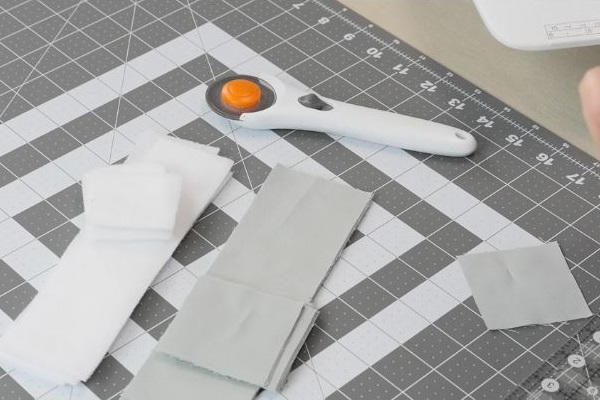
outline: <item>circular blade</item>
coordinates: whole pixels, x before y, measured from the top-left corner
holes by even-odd
[[[212,110],[219,115],[228,119],[239,121],[241,114],[263,110],[274,104],[276,97],[273,88],[265,81],[253,76],[247,75],[232,75],[214,81],[207,88],[205,96],[207,103]],[[221,91],[226,83],[235,79],[247,79],[259,85],[261,89],[261,99],[257,106],[249,110],[240,111],[223,104],[221,97]]]

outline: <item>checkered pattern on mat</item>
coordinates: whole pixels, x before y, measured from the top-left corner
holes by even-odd
[[[321,314],[297,360],[283,393],[260,396],[281,399],[500,399],[521,382],[578,329],[579,323],[525,328],[502,332],[487,332],[454,257],[467,252],[508,248],[558,240],[593,311],[599,308],[600,215],[598,175],[591,158],[446,69],[334,1],[242,0],[57,0],[2,0],[0,16],[0,332],[5,330],[34,297],[81,225],[82,204],[79,180],[86,170],[122,161],[134,145],[138,134],[149,129],[215,146],[235,161],[233,179],[196,223],[143,298],[93,377],[87,383],[68,388],[50,386],[4,364],[0,370],[0,399],[115,399],[140,367],[198,278],[210,265],[251,202],[271,168],[278,163],[375,192],[374,203],[316,298]],[[480,148],[471,158],[451,159],[404,151],[374,144],[299,130],[255,131],[235,127],[209,111],[203,99],[207,82],[230,72],[253,74],[266,72],[335,99],[439,121],[474,133]]]

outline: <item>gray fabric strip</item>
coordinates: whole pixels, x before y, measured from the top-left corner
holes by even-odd
[[[153,389],[159,376],[163,386],[177,386],[183,399],[193,395],[200,398],[252,399],[260,387],[278,390],[283,383],[293,361],[319,313],[309,303],[368,206],[371,194],[279,166],[273,169],[254,202],[205,276],[201,278],[162,338],[156,350],[124,392],[123,400],[151,400],[160,398]],[[173,383],[163,377],[179,374],[186,377],[197,375],[199,380],[211,382],[198,386],[195,381],[188,384],[185,377],[174,378]]]
[[[228,243],[209,271],[211,275],[259,289],[266,292],[305,302],[310,302],[366,209],[371,197],[370,193],[359,191],[348,186],[277,166],[272,171],[255,201],[229,239]]]
[[[254,398],[258,390],[256,386],[228,379],[199,368],[194,368],[188,363],[180,361],[163,353],[154,351],[145,363],[121,396],[122,400],[163,400],[167,399],[180,400],[218,399],[229,400],[249,400]]]
[[[307,337],[314,325],[319,311],[310,305],[305,305],[291,335],[286,343],[285,347],[282,351],[279,359],[276,365],[272,368],[271,375],[270,384],[266,389],[279,390],[282,388],[286,381],[294,360],[307,339]]]

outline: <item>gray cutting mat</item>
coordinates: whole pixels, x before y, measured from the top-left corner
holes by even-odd
[[[242,0],[144,0],[39,1],[1,0],[0,8],[0,243],[0,333],[7,329],[42,286],[81,224],[80,177],[87,170],[124,159],[143,130],[151,129],[220,147],[223,154],[235,160],[234,178],[194,227],[144,297],[91,381],[72,388],[55,388],[2,364],[0,371],[0,399],[114,399],[142,364],[198,277],[207,268],[250,203],[271,168],[280,163],[376,192],[374,204],[317,297],[321,313],[281,396],[263,393],[260,398],[295,399],[500,399],[518,386],[582,326],[580,322],[489,333],[485,329],[454,257],[469,251],[512,248],[558,239],[594,312],[599,309],[600,188],[595,161],[513,110],[334,1]],[[206,81],[232,71],[247,73],[269,72],[333,98],[435,120],[473,131],[479,141],[479,151],[467,159],[446,159],[303,131],[255,131],[236,129],[209,111],[202,100]]]
[[[600,320],[594,315],[579,333],[569,340],[528,378],[523,382],[521,386],[506,399],[513,400],[550,400],[567,398],[573,400],[597,400],[600,394]]]

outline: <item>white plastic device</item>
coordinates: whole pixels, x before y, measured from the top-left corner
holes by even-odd
[[[454,127],[413,117],[346,103],[320,96],[286,84],[274,76],[259,74],[258,78],[269,84],[275,92],[275,102],[267,108],[258,111],[242,113],[236,123],[242,126],[255,129],[299,129],[323,132],[421,152],[447,156],[467,156],[476,149],[477,143],[474,137],[469,133]]]
[[[523,50],[544,50],[600,44],[600,0],[473,0],[485,24],[494,37],[506,46]]]

